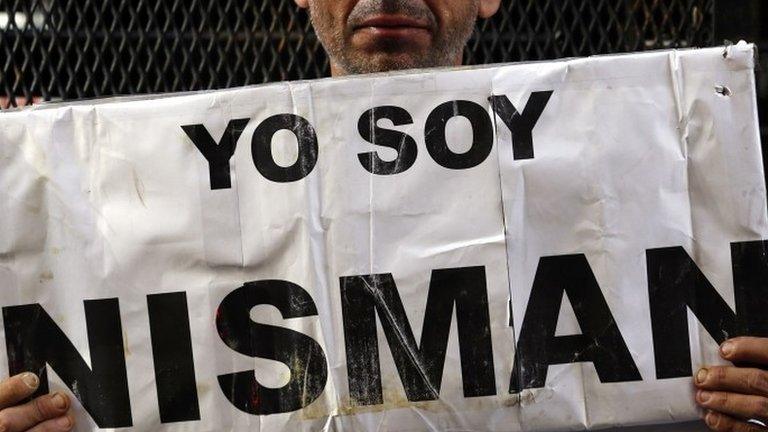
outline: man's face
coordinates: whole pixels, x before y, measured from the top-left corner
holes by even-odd
[[[472,32],[478,16],[486,17],[493,15],[498,8],[500,0],[296,0],[300,7],[308,7],[316,33],[330,56],[334,75],[380,72],[395,70],[456,65],[461,63],[463,49]]]

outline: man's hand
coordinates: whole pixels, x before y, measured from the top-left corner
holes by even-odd
[[[696,395],[696,402],[707,410],[705,420],[709,428],[714,431],[741,432],[768,431],[763,427],[748,421],[757,420],[768,424],[768,371],[762,368],[768,368],[768,338],[741,337],[727,341],[721,346],[720,353],[724,359],[739,365],[754,365],[752,366],[730,367],[719,366],[700,369],[694,377],[695,384],[698,389]]]
[[[70,406],[69,397],[60,393],[56,393],[39,397],[29,402],[19,405],[19,403],[33,394],[39,386],[39,380],[37,376],[31,373],[23,373],[0,382],[0,431],[5,432],[65,432],[71,430],[74,424],[74,420],[67,412]]]

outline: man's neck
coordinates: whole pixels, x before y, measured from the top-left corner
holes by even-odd
[[[354,74],[347,72],[341,65],[340,66],[337,62],[331,61],[331,77],[340,77]],[[436,68],[441,67],[452,67],[461,66],[463,63],[463,53],[460,53],[456,58],[452,64],[440,65],[431,66]]]

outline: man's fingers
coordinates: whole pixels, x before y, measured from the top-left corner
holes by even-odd
[[[764,420],[768,419],[768,398],[760,396],[745,395],[733,393],[721,392],[714,392],[701,390],[696,393],[696,400],[702,407],[738,418]]]
[[[707,425],[712,431],[721,432],[766,432],[765,428],[736,419],[727,415],[711,411],[709,411],[705,417],[705,421]]]
[[[74,421],[72,417],[68,415],[54,419],[48,420],[44,422],[39,424],[33,428],[28,430],[27,432],[67,432],[71,430],[74,425]]]
[[[0,409],[14,405],[32,395],[39,388],[39,379],[34,373],[23,373],[4,380],[0,384]]]
[[[752,368],[720,367],[701,368],[696,374],[694,380],[697,387],[701,389],[706,390],[733,392],[751,395],[768,396],[768,372],[760,369]]]
[[[39,424],[49,420],[64,416],[70,405],[68,397],[60,393],[42,396],[22,405],[11,407],[0,411],[0,431],[7,432],[20,432],[25,431]]]
[[[727,360],[736,363],[746,363],[764,366],[768,366],[768,338],[746,337],[739,337],[727,341],[721,345],[720,350],[721,356]]]

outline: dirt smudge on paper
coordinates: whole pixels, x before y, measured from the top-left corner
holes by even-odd
[[[52,281],[54,278],[52,271],[48,270],[41,272],[39,276],[39,281],[40,283],[44,283]]]
[[[144,208],[148,208],[147,207],[144,196],[145,194],[145,187],[142,181],[138,175],[135,169],[132,169],[132,173],[134,188],[141,203]]]

